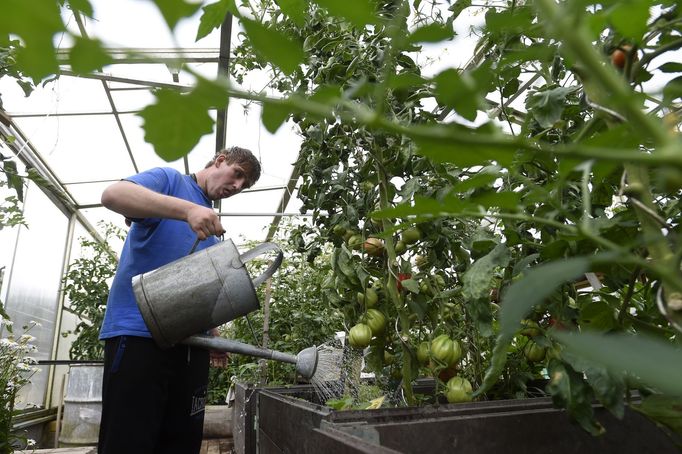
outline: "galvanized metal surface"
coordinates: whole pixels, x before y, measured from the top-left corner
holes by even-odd
[[[133,288],[138,306],[155,342],[162,348],[168,348],[192,335],[201,333],[258,309],[259,304],[254,285],[257,286],[274,273],[281,263],[283,253],[275,243],[265,243],[241,255],[231,240],[228,239],[215,245],[177,260],[157,269],[133,278]],[[277,252],[277,257],[265,272],[252,281],[244,264],[260,255],[272,251]]]

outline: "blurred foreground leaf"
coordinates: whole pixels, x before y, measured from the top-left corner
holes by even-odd
[[[594,333],[569,333],[557,331],[551,334],[564,345],[568,351],[581,357],[603,365],[613,373],[627,373],[647,385],[669,394],[677,396],[682,396],[682,349],[666,342],[654,339],[644,335],[610,334],[606,335]]]

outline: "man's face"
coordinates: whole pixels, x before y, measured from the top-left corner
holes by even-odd
[[[246,187],[247,183],[246,173],[242,167],[238,164],[227,164],[221,155],[214,165],[215,167],[207,179],[207,184],[206,191],[210,200],[217,200],[233,196]]]

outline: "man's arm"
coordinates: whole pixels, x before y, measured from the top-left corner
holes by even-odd
[[[173,219],[186,221],[202,241],[211,235],[220,235],[225,232],[217,215],[213,209],[190,202],[186,200],[158,193],[138,184],[128,181],[119,181],[106,188],[102,194],[101,201],[105,207],[129,218],[142,218],[151,217]]]

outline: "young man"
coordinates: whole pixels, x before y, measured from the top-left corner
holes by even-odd
[[[212,207],[212,201],[230,197],[253,185],[260,176],[260,164],[251,152],[245,149],[234,147],[217,153],[204,169],[192,175],[184,175],[172,168],[155,168],[117,182],[106,188],[101,199],[104,206],[125,216],[131,224],[122,252],[118,268],[112,283],[100,336],[105,342],[105,357],[101,419],[98,449],[99,454],[199,453],[202,439],[204,410],[208,375],[209,351],[180,344],[165,351],[156,346],[136,304],[131,281],[133,276],[155,269],[189,254],[198,237],[197,250],[212,246],[225,231],[218,216]]]

